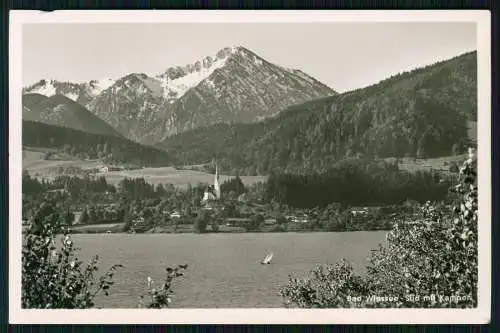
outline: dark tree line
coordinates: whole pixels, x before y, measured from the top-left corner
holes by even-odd
[[[267,183],[267,200],[274,200],[295,207],[309,208],[316,207],[325,207],[334,202],[341,203],[345,206],[358,205],[384,205],[401,204],[407,200],[414,200],[419,202],[443,200],[446,196],[451,183],[447,178],[434,172],[420,171],[413,173],[398,170],[397,165],[381,161],[377,162],[352,159],[340,162],[324,173],[310,174],[272,173],[269,177]]]
[[[241,179],[237,174],[236,177],[230,179],[221,184],[221,191],[223,194],[227,194],[232,193],[237,196],[243,194],[247,192],[247,190]]]

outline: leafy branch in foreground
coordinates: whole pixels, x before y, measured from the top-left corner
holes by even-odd
[[[98,256],[94,256],[86,265],[76,257],[77,250],[74,245],[63,217],[55,210],[53,205],[44,202],[25,228],[22,252],[22,308],[54,308],[75,309],[90,308],[94,306],[94,298],[101,292],[108,296],[108,290],[113,284],[113,275],[117,269],[123,267],[122,265],[114,265],[103,275],[96,279],[94,275],[98,268]],[[60,239],[60,246],[56,246],[56,239]]]
[[[166,268],[166,273],[165,278],[162,282],[159,287],[155,287],[155,284],[151,277],[148,277],[148,284],[147,295],[150,297],[146,304],[143,296],[140,297],[140,301],[139,308],[162,308],[169,307],[171,302],[171,298],[174,293],[171,287],[175,279],[177,279],[185,274],[182,272],[189,266],[185,264]]]

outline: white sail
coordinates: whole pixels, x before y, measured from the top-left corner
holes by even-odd
[[[262,262],[264,264],[269,264],[271,261],[273,257],[273,253],[269,253],[271,254],[268,254]]]

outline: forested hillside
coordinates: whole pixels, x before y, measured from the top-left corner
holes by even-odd
[[[276,169],[292,172],[323,172],[336,161],[351,157],[362,156],[372,158],[395,157],[417,157],[421,158],[445,156],[464,152],[469,142],[467,134],[467,121],[476,121],[476,106],[477,84],[476,51],[452,59],[391,77],[372,86],[346,93],[309,102],[291,107],[277,117],[255,124],[219,125],[201,128],[168,138],[158,146],[173,154],[186,164],[207,162],[216,157],[223,168],[229,168],[251,174],[264,174]]]
[[[23,146],[35,147],[54,148],[59,149],[70,155],[91,159],[100,158],[109,162],[124,163],[131,163],[144,166],[164,166],[169,165],[173,162],[170,156],[164,151],[149,146],[145,146],[120,137],[109,135],[101,135],[84,132],[68,128],[55,126],[41,123],[23,120],[22,135],[22,142]]]

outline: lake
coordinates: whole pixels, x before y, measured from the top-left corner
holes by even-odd
[[[148,275],[157,282],[161,280],[168,265],[187,263],[189,266],[184,277],[174,283],[173,289],[176,293],[172,300],[171,307],[191,308],[268,307],[283,307],[282,299],[279,293],[279,288],[287,283],[289,273],[305,274],[317,264],[335,263],[342,258],[346,258],[358,272],[363,272],[369,252],[385,241],[386,232],[382,232],[304,233],[258,233],[224,234],[84,234],[71,235],[80,250],[79,257],[85,261],[97,253],[100,257],[99,267],[103,271],[114,264],[122,264],[126,266],[117,272],[109,296],[99,296],[96,300],[96,306],[106,308],[135,308],[138,304],[139,295],[146,291]],[[258,264],[269,251],[274,253],[273,263],[269,265]]]

